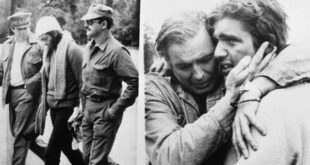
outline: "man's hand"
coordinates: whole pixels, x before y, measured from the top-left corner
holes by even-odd
[[[239,89],[240,92],[243,93],[238,103],[238,109],[236,113],[233,125],[233,135],[232,140],[238,159],[242,154],[246,160],[249,156],[249,147],[251,147],[254,151],[258,149],[258,146],[250,131],[250,127],[251,125],[259,131],[263,135],[267,134],[266,128],[256,119],[255,115],[258,108],[260,99],[263,95],[263,93],[251,83],[249,82],[253,80],[254,75],[262,71],[266,67],[268,66],[270,62],[274,59],[276,55],[275,53],[277,49],[276,47],[268,54],[264,58],[264,53],[269,44],[268,42],[264,42],[257,51],[253,57],[250,64],[248,66],[249,73],[247,79],[243,83]]]
[[[47,57],[48,51],[49,51],[49,47],[46,45],[45,44],[43,48],[42,63],[43,61],[42,66],[40,72],[41,73],[43,73],[44,69],[45,70],[47,74],[48,72],[47,73],[49,66],[49,61]]]
[[[256,119],[255,115],[257,111],[260,102],[259,101],[262,94],[261,93],[257,88],[255,91],[255,87],[252,87],[249,91],[244,93],[241,97],[239,101],[238,108],[235,117],[233,125],[233,131],[232,140],[238,159],[242,154],[246,160],[249,156],[249,147],[251,147],[255,152],[258,148],[258,146],[250,131],[250,126],[254,126],[252,127],[256,129],[263,135],[266,135],[267,133],[265,126]]]
[[[238,98],[241,91],[242,84],[247,80],[250,73],[249,66],[251,61],[251,57],[250,56],[246,56],[242,59],[241,59],[237,66],[234,67],[227,76],[225,83],[226,90],[226,94],[231,94],[231,95],[236,97],[236,99]]]
[[[252,81],[255,74],[259,73],[269,65],[272,60],[276,57],[276,53],[275,53],[277,49],[275,46],[272,51],[264,57],[264,53],[267,48],[269,44],[268,42],[264,42],[259,48],[256,53],[253,57],[250,65],[249,66],[250,74],[248,78],[248,81]]]
[[[104,114],[103,119],[106,120],[112,120],[116,119],[118,115],[116,114],[114,114],[116,113],[111,110],[113,109],[107,109]]]
[[[161,73],[165,71],[167,69],[168,65],[166,61],[163,57],[156,57],[158,58],[154,58],[154,61],[149,70],[151,72],[156,72]]]
[[[72,114],[68,120],[68,123],[70,123],[74,121],[76,119],[77,119],[78,116],[81,111],[82,110],[78,107],[74,107],[74,110]]]

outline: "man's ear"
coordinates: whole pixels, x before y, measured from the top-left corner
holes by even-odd
[[[105,29],[107,29],[107,21],[106,20],[102,21],[101,25],[102,23],[102,28]]]
[[[170,60],[168,56],[170,55],[166,54],[168,55],[164,56],[164,59],[168,67],[171,68],[171,64],[172,65]]]
[[[14,27],[12,26],[10,26],[11,31],[14,32]]]

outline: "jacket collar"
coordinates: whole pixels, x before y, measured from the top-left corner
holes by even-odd
[[[199,115],[199,110],[198,105],[195,100],[193,96],[189,92],[185,90],[177,79],[174,75],[172,70],[168,69],[164,72],[164,75],[169,82],[170,80],[170,83],[173,89],[176,93],[180,99],[181,99],[185,102],[186,102],[193,107],[193,108]]]
[[[33,44],[38,43],[38,40],[32,32],[31,32],[29,36],[28,37],[28,42],[29,44]],[[12,44],[14,41],[14,36],[10,36],[8,40],[8,43]]]

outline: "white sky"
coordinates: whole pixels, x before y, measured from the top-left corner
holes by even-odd
[[[208,13],[221,1],[217,0],[141,0],[141,25],[147,24],[151,26],[157,33],[161,25],[166,18],[176,13],[186,10],[202,10]],[[294,41],[305,40],[306,38],[310,38],[310,4],[310,0],[278,0],[280,4],[282,4],[286,12],[289,17],[288,22],[290,29],[289,35],[290,37],[289,41]]]

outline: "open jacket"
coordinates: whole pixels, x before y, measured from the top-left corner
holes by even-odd
[[[41,82],[40,71],[42,64],[42,55],[43,51],[42,47],[38,42],[33,33],[29,36],[26,48],[23,53],[21,64],[21,71],[23,79],[25,83],[25,86],[28,92],[32,95],[34,99],[39,98],[41,93]],[[2,93],[3,104],[8,103],[7,96],[10,83],[10,72],[11,68],[15,42],[14,37],[10,37],[2,46],[2,49],[0,53],[1,57],[0,58],[0,84],[3,88]]]

